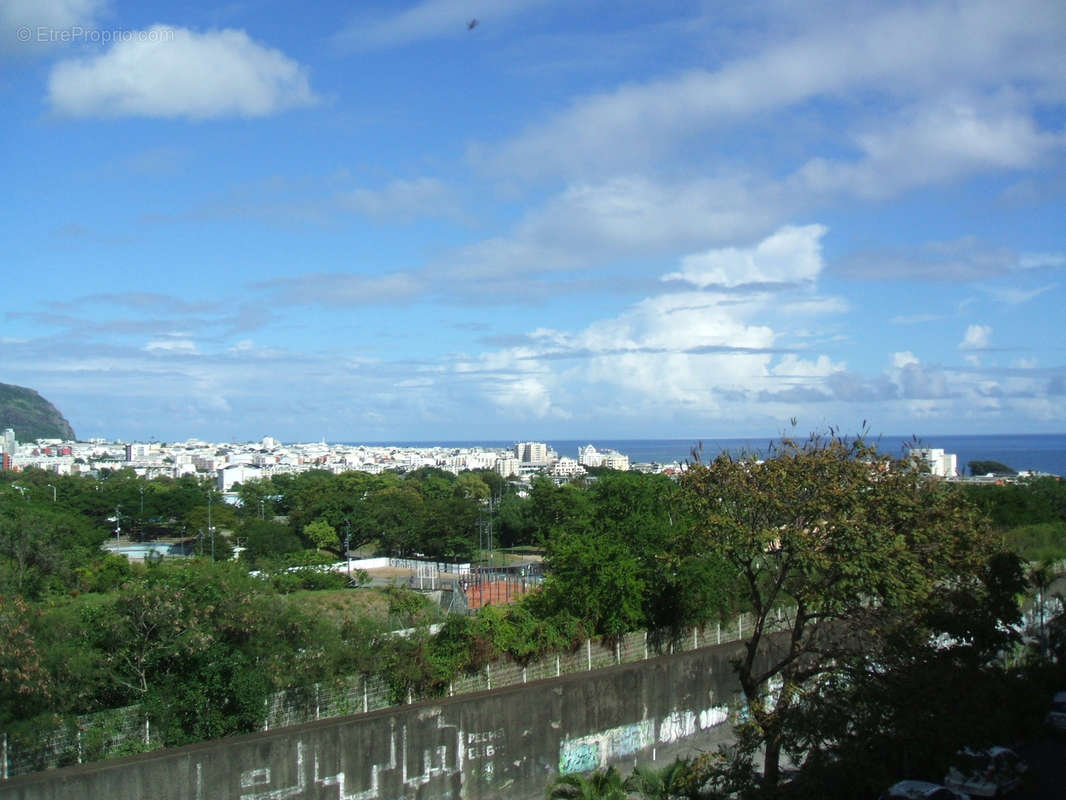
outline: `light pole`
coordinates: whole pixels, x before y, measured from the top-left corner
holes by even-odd
[[[116,525],[115,529],[116,539],[117,544],[120,544],[121,542],[120,510],[121,506],[117,504],[115,511],[115,515],[114,520]]]
[[[56,488],[55,486],[51,484],[47,484],[47,487],[52,489],[53,495],[53,505],[54,503],[55,505],[57,496],[56,492]]]
[[[349,518],[343,518],[346,526],[345,546],[346,556],[347,578],[349,586],[351,583],[351,564],[350,547],[351,525]]]

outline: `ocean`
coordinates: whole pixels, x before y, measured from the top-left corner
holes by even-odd
[[[919,447],[940,448],[946,452],[956,454],[959,470],[964,471],[970,460],[989,460],[998,461],[1019,471],[1032,470],[1066,476],[1066,434],[1000,434],[996,435],[922,435],[917,438]],[[694,437],[690,439],[612,439],[544,440],[561,456],[577,457],[579,447],[592,444],[599,450],[613,449],[629,457],[631,463],[667,463],[691,460],[691,451],[698,441],[703,441],[703,460],[710,460],[725,449],[735,454],[746,452],[766,453],[771,438],[730,438]],[[440,446],[462,448],[476,447],[493,448],[511,448],[514,441],[410,441],[406,442],[365,442],[361,444],[388,445],[406,447]],[[913,442],[912,436],[886,436],[869,437],[880,451],[893,456],[902,455],[905,443]]]

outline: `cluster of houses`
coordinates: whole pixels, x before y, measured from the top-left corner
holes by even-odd
[[[101,470],[128,468],[142,476],[179,478],[184,475],[215,475],[219,491],[228,492],[234,485],[275,475],[321,469],[337,473],[355,470],[375,474],[388,470],[406,471],[433,466],[457,474],[465,470],[495,470],[505,478],[526,478],[541,473],[563,481],[585,474],[589,467],[606,467],[618,470],[631,469],[628,457],[614,450],[597,450],[592,444],[578,448],[578,457],[560,456],[544,442],[520,442],[509,448],[437,446],[408,446],[312,443],[283,443],[269,436],[255,443],[215,443],[192,439],[181,442],[127,442],[92,439],[85,441],[64,441],[56,439],[38,439],[31,443],[17,443],[14,432],[8,428],[1,443],[4,468],[18,470],[35,467],[60,474],[99,474]],[[647,471],[659,470],[660,465],[636,465]]]

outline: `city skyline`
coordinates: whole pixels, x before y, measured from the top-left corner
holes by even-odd
[[[82,438],[247,440],[269,434],[288,441],[550,440],[773,436],[796,418],[802,431],[833,426],[852,434],[867,420],[873,433],[1060,433],[1066,414],[1063,302],[1066,261],[1066,79],[1060,67],[1066,8],[1055,2],[860,5],[827,0],[812,4],[620,3],[515,0],[486,7],[450,0],[374,5],[259,3],[162,9],[118,0],[0,1],[0,123],[7,203],[0,225],[8,267],[0,345],[0,380],[36,389],[59,408]]]

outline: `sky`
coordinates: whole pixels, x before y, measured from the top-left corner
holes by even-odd
[[[58,406],[81,438],[378,441],[729,437],[775,435],[791,426],[903,435],[1066,432],[1066,96],[1066,5],[1059,0],[873,3],[484,0],[360,3],[269,0],[168,4],[98,0],[0,0],[0,172],[3,192],[0,381],[32,387]]]

